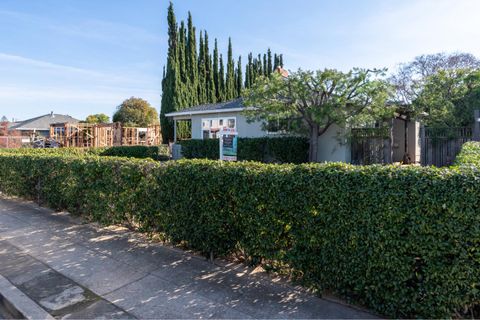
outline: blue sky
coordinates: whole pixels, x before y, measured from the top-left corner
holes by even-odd
[[[161,76],[166,57],[166,10],[169,2],[165,0],[0,0],[0,115],[23,119],[51,112],[69,114],[81,119],[92,113],[105,113],[111,116],[117,105],[130,96],[143,97],[159,110],[161,93]],[[480,58],[480,0],[339,0],[335,1],[311,0],[175,0],[174,5],[178,20],[186,18],[189,9],[192,13],[197,30],[207,29],[211,40],[216,37],[225,53],[228,36],[232,37],[234,54],[245,57],[248,52],[265,52],[269,46],[274,52],[283,53],[287,69],[315,69],[328,67],[346,70],[353,67],[387,67],[393,71],[398,63],[408,61],[419,54],[460,51],[473,53]]]

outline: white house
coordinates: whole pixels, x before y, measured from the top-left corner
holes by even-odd
[[[245,109],[241,98],[221,103],[200,105],[189,108],[176,112],[166,114],[166,117],[173,118],[175,124],[174,128],[178,127],[175,122],[185,120],[190,120],[192,139],[209,139],[216,138],[220,129],[224,127],[236,129],[239,137],[254,137],[275,136],[276,133],[272,133],[268,132],[263,129],[263,123],[260,121],[247,122],[246,116],[242,113]],[[319,162],[330,161],[350,162],[350,147],[345,138],[340,138],[345,130],[333,124],[319,139]],[[177,141],[176,129],[174,135],[174,142]]]

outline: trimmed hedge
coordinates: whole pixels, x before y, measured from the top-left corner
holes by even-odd
[[[466,142],[462,147],[461,151],[457,156],[455,161],[455,165],[460,166],[475,166],[480,168],[480,142]]]
[[[369,307],[387,316],[409,318],[418,317],[439,318],[477,314],[480,303],[480,171],[466,168],[450,169],[429,167],[357,166],[342,164],[274,165],[249,162],[228,163],[206,160],[186,160],[162,163],[137,159],[40,155],[0,154],[0,190],[5,193],[40,200],[52,207],[86,215],[104,223],[131,223],[143,229],[162,232],[173,242],[180,242],[205,253],[228,254],[241,249],[250,261],[274,262],[291,267],[294,275],[306,285],[321,290],[329,290]]]
[[[94,155],[103,156],[112,156],[121,157],[138,158],[142,159],[149,158],[156,160],[160,160],[164,161],[169,160],[169,150],[168,145],[161,145],[159,146],[118,146],[110,147],[88,148],[76,148],[72,147],[62,148],[28,148],[6,149],[0,149],[1,153],[25,154],[32,155],[57,155],[64,156],[62,155],[79,156],[90,156]]]
[[[293,137],[277,137],[271,138],[267,137],[255,138],[238,138],[238,159],[241,161],[256,161],[268,163],[293,163],[298,164],[308,162],[308,154],[309,146],[308,139],[301,137]],[[178,142],[182,145],[182,154],[187,159],[210,159],[215,160],[219,159],[219,139],[208,139],[204,140],[198,139],[192,139]]]

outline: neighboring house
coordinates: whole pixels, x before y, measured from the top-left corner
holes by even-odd
[[[37,135],[45,137],[49,137],[50,133],[50,125],[57,123],[78,123],[78,120],[68,115],[54,114],[52,111],[51,113],[23,121],[17,123],[9,127],[9,130],[13,130],[19,132],[24,136]]]

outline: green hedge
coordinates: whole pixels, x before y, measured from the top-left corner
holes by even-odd
[[[149,158],[156,160],[169,160],[169,150],[168,145],[161,145],[159,146],[118,146],[110,147],[88,148],[75,148],[71,147],[63,148],[28,148],[6,149],[0,149],[1,153],[25,154],[32,155],[60,155],[83,156],[90,156],[94,155],[103,156],[108,156],[127,157],[144,159]]]
[[[480,142],[466,142],[462,147],[461,151],[457,156],[455,161],[455,165],[460,166],[472,166],[472,165],[480,168]]]
[[[478,315],[480,296],[480,171],[468,168],[458,169],[381,166],[354,166],[343,164],[275,165],[250,162],[228,163],[206,160],[188,160],[160,163],[150,160],[101,157],[83,157],[39,155],[1,154],[0,159],[0,192],[39,200],[52,207],[86,215],[105,223],[131,223],[145,230],[162,232],[173,242],[182,243],[207,254],[223,255],[242,250],[250,261],[288,265],[303,284],[317,289],[331,291],[392,317],[441,317]]]
[[[238,159],[241,161],[256,161],[268,163],[294,163],[296,164],[308,162],[308,154],[309,146],[308,139],[301,137],[279,137],[273,138],[264,137],[260,138],[238,138]],[[219,159],[219,143],[218,139],[209,139],[205,140],[193,139],[179,142],[182,146],[182,153],[185,158],[190,159]]]

